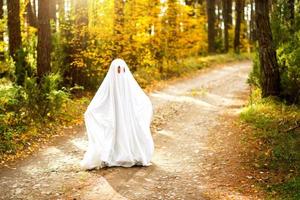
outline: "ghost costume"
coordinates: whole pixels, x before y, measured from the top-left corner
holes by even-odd
[[[138,84],[131,73],[126,63],[121,59],[115,59],[111,64],[108,72],[101,85],[89,105],[84,115],[84,117],[88,139],[88,147],[83,159],[80,163],[84,169],[90,169],[107,166],[117,166],[130,167],[134,165],[139,165],[146,166],[150,165],[150,161],[154,150],[154,145],[150,130],[150,125],[153,112],[151,101]]]

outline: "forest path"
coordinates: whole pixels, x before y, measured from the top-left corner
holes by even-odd
[[[57,138],[48,145],[23,161],[18,162],[9,168],[0,169],[0,199],[89,199],[93,200],[128,199],[188,199],[259,199],[251,192],[244,194],[241,189],[250,186],[244,178],[245,174],[240,166],[239,155],[237,151],[239,130],[235,130],[233,123],[240,109],[246,102],[249,91],[246,80],[251,67],[251,61],[244,61],[215,67],[201,72],[193,78],[173,83],[162,90],[151,93],[150,97],[154,106],[154,117],[152,125],[152,131],[155,144],[155,151],[151,167],[140,167],[124,168],[120,167],[106,168],[100,170],[84,171],[79,168],[79,162],[82,158],[87,142],[84,125],[70,129],[64,136]]]

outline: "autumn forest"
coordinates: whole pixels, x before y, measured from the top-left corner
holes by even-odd
[[[300,0],[294,0],[0,0],[0,167],[10,169],[11,164],[31,155],[54,138],[79,132],[75,127],[83,127],[83,114],[88,104],[104,78],[112,61],[117,57],[125,60],[136,80],[152,99],[159,110],[155,110],[152,128],[158,145],[164,139],[159,136],[159,131],[167,129],[169,123],[176,128],[176,113],[182,113],[182,119],[186,119],[186,127],[196,127],[196,120],[205,123],[211,120],[217,123],[224,123],[204,112],[204,106],[210,104],[235,116],[225,118],[237,128],[229,128],[222,132],[235,132],[238,142],[221,134],[219,140],[214,136],[215,145],[222,140],[229,141],[228,147],[240,144],[238,153],[245,160],[239,161],[248,167],[237,167],[238,178],[243,176],[245,180],[236,179],[239,183],[233,182],[240,193],[252,199],[300,199],[300,193],[300,131]],[[113,187],[115,183],[103,174],[97,175],[106,177],[114,192],[130,199],[159,199],[160,190],[156,188],[150,196],[126,196],[127,189],[120,186]],[[214,197],[217,189],[205,193],[209,199],[231,199],[230,194],[220,193]],[[169,93],[157,101],[159,90],[168,92],[177,87],[178,93]],[[194,116],[194,124],[184,117],[184,110],[190,108],[189,115]],[[72,193],[64,192],[59,193],[62,199],[73,198]],[[193,199],[192,194],[199,193],[195,192],[181,194],[183,199]],[[161,199],[172,199],[171,193],[161,192]],[[7,186],[3,178],[6,172],[0,173],[0,186]],[[9,193],[0,193],[0,199],[11,197]],[[82,190],[78,199],[94,199],[85,197]],[[243,103],[237,105],[233,103],[240,98]],[[23,197],[37,198],[25,193]],[[178,128],[179,139],[182,130]],[[240,111],[231,110],[236,106]],[[225,117],[218,111],[216,115]],[[159,166],[159,156],[155,164]],[[170,148],[173,154],[177,150]],[[172,191],[169,187],[163,191]],[[166,101],[166,105],[159,102]]]

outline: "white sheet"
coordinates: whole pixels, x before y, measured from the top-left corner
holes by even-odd
[[[115,59],[111,64],[107,74],[84,114],[86,129],[88,137],[88,147],[83,159],[80,164],[83,168],[88,169],[107,166],[117,166],[130,167],[134,165],[141,165],[146,166],[150,165],[150,161],[154,150],[154,145],[150,130],[150,125],[153,112],[151,101],[138,84],[131,73],[126,63],[120,59]]]

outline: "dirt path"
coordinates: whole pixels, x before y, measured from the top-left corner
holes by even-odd
[[[155,114],[152,125],[152,130],[155,143],[155,153],[152,161],[153,165],[149,167],[120,168],[120,167],[89,171],[81,171],[78,164],[82,157],[87,144],[84,126],[79,126],[69,130],[66,136],[59,137],[50,144],[23,161],[18,162],[9,168],[2,168],[0,172],[0,199],[93,199],[97,200],[122,199],[238,199],[258,199],[257,195],[253,195],[253,191],[246,193],[249,183],[244,180],[244,172],[240,170],[240,164],[236,148],[238,144],[236,135],[240,130],[234,130],[232,123],[241,107],[244,103],[249,91],[245,82],[250,69],[251,62],[247,61],[228,65],[208,70],[191,79],[172,84],[164,89],[150,94],[155,110]]]

